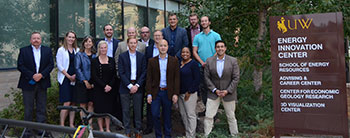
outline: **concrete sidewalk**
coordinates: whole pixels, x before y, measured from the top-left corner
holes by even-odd
[[[6,107],[11,103],[13,102],[12,98],[10,96],[10,99],[4,97],[5,94],[10,94],[11,90],[11,88],[17,89],[18,79],[19,81],[20,72],[18,70],[14,69],[15,70],[0,71],[0,111]]]

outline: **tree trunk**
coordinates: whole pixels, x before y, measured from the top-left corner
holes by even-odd
[[[258,92],[259,92],[262,86],[262,63],[258,62],[261,57],[259,53],[257,53],[261,51],[259,50],[262,49],[262,45],[266,37],[266,26],[267,10],[263,7],[262,6],[259,12],[259,21],[258,36],[258,40],[256,49],[257,49],[256,53],[255,54],[255,66],[253,75],[254,79],[254,83],[255,91]],[[259,99],[262,100],[264,96],[262,92]]]

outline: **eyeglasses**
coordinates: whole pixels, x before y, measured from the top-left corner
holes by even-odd
[[[141,34],[150,33],[148,32],[141,32]]]

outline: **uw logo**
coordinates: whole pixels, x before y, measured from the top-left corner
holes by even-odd
[[[286,21],[284,17],[281,17],[280,21],[277,21],[277,26],[278,30],[282,32],[282,33],[286,33],[289,30],[297,30],[299,25],[300,27],[301,25],[301,29],[309,29],[310,26],[312,22],[312,18],[305,21],[305,19],[294,19],[294,25],[292,24],[293,27],[291,27],[291,21],[289,20],[287,20],[287,27],[285,23]]]

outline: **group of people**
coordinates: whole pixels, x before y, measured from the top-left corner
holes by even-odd
[[[220,104],[222,101],[227,117],[231,135],[238,135],[238,130],[235,115],[235,106],[237,99],[237,86],[239,79],[239,67],[236,58],[226,55],[226,45],[219,34],[210,29],[210,17],[204,16],[200,18],[201,24],[197,13],[189,16],[190,26],[185,29],[178,26],[178,17],[173,13],[168,16],[169,27],[153,32],[154,40],[150,38],[151,32],[147,26],[140,28],[141,38],[137,39],[137,32],[135,28],[131,27],[127,29],[127,41],[121,42],[113,37],[113,26],[108,24],[103,27],[105,38],[95,43],[91,36],[85,36],[79,49],[76,34],[71,31],[66,33],[63,44],[57,51],[56,60],[58,70],[57,77],[59,85],[59,101],[65,106],[79,105],[91,112],[112,114],[122,121],[125,128],[125,135],[131,137],[134,133],[136,138],[141,138],[142,134],[150,134],[154,129],[156,138],[170,138],[172,126],[171,121],[171,108],[174,104],[178,104],[186,132],[186,137],[191,138],[196,137],[197,118],[196,107],[198,101],[202,101],[206,106],[204,125],[205,136],[209,135],[213,127],[213,119],[216,114]],[[30,39],[31,45],[21,48],[18,60],[18,69],[21,73],[18,87],[22,89],[25,108],[24,119],[32,122],[32,114],[34,107],[34,101],[36,101],[36,108],[37,122],[46,123],[46,89],[51,86],[50,73],[54,66],[51,49],[41,45],[41,35],[37,32],[33,32]],[[66,110],[60,110],[60,125],[64,126],[66,118],[69,114],[69,126],[74,127],[74,113]],[[110,132],[110,118],[98,118],[99,131]],[[143,106],[147,101],[147,128],[142,129]],[[130,109],[133,109],[133,117],[130,116]],[[161,124],[160,115],[163,119],[163,130]],[[134,125],[134,130],[131,126],[132,121]],[[85,115],[80,112],[81,118]]]

